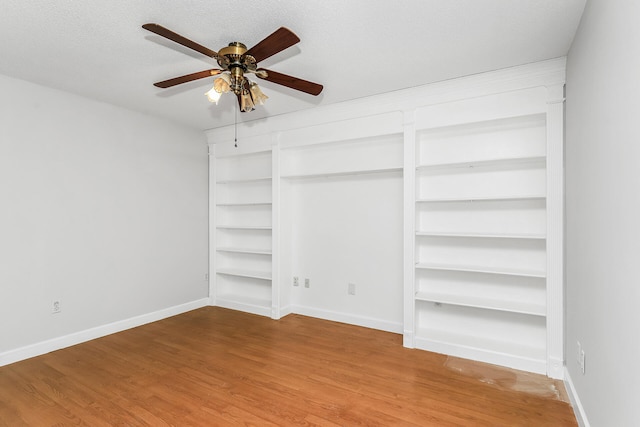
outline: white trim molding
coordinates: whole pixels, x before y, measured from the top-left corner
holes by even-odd
[[[402,333],[402,324],[398,322],[385,321],[383,320],[341,312],[314,308],[298,305],[291,305],[292,313],[306,316],[349,324],[394,333]]]
[[[416,225],[415,200],[416,142],[415,110],[406,110],[404,114],[404,168],[403,172],[404,190],[404,234],[403,238],[404,246],[404,313],[403,346],[409,348],[415,348],[415,274],[415,239]]]
[[[316,107],[311,109],[253,121],[242,124],[243,146],[248,146],[261,141],[261,136],[275,131],[284,130],[291,131],[295,128],[304,128],[316,125],[382,114],[392,111],[406,111],[426,106],[483,96],[503,92],[564,83],[565,78],[566,56],[554,59],[477,74],[411,88],[329,105]],[[210,129],[205,132],[210,145],[232,140],[234,133],[234,125]],[[239,147],[234,151],[242,152],[243,148]]]
[[[547,335],[547,375],[552,378],[559,379],[563,378],[564,356],[564,269],[563,265],[564,255],[563,227],[564,223],[564,83],[551,86],[547,86],[547,198]]]
[[[207,306],[209,305],[209,298],[204,298],[194,301],[126,319],[66,335],[8,351],[0,354],[0,366],[7,365],[68,347],[153,322]]]
[[[564,383],[577,421],[580,427],[590,427],[590,424],[588,420],[583,406],[580,400],[576,390],[570,376],[569,372],[565,366],[564,373]]]

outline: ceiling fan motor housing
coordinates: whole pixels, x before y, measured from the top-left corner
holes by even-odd
[[[230,61],[239,61],[242,55],[247,51],[247,47],[243,43],[237,42],[231,42],[227,47],[223,48],[218,52],[218,56],[228,57]]]
[[[239,94],[243,92],[244,88],[244,72],[249,71],[255,71],[256,60],[250,55],[244,55],[247,51],[247,47],[243,43],[237,42],[232,42],[226,47],[221,49],[218,53],[217,62],[224,70],[230,71],[231,75],[231,88],[235,94]]]

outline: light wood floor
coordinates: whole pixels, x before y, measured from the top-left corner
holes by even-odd
[[[131,426],[310,425],[327,426],[386,426],[401,425],[440,426],[575,426],[576,422],[571,407],[562,397],[564,390],[561,383],[544,377],[402,347],[400,335],[294,315],[287,316],[279,321],[220,308],[208,307],[0,368],[0,426],[45,426],[84,425],[93,427],[110,425]]]

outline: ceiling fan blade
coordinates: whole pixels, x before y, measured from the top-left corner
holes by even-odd
[[[149,23],[141,26],[145,29],[159,35],[203,54],[210,57],[215,58],[217,57],[217,53],[174,32],[157,24],[153,23]]]
[[[154,82],[154,86],[162,88],[166,88],[192,81],[220,74],[223,70],[216,69],[212,69],[189,74],[178,77],[155,83]]]
[[[320,94],[323,89],[322,85],[284,74],[264,69],[260,69],[256,71],[266,71],[267,75],[266,77],[260,77],[260,73],[256,73],[256,76],[265,80],[291,88],[297,90],[316,96]]]
[[[273,33],[248,50],[244,55],[251,55],[259,62],[293,45],[301,41],[292,31],[284,27],[281,27]]]

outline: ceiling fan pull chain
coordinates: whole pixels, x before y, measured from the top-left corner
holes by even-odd
[[[234,147],[238,148],[237,147],[237,109],[234,108]]]

